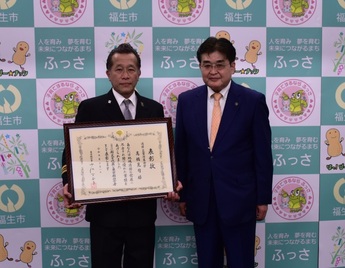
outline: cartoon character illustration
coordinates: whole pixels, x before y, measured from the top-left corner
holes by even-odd
[[[80,212],[80,209],[78,208],[67,208],[65,209],[66,215],[67,217],[71,218],[79,216]]]
[[[63,112],[63,102],[61,98],[61,97],[56,94],[55,94],[53,98],[54,104],[54,110],[55,114],[62,114]]]
[[[178,0],[178,3],[177,10],[180,14],[180,16],[189,16],[192,11],[192,9],[196,7],[196,5],[195,0]]]
[[[26,241],[24,244],[24,246],[20,248],[22,251],[19,258],[19,259],[14,260],[17,262],[21,262],[26,263],[29,268],[32,266],[30,264],[33,260],[33,256],[37,254],[37,252],[35,252],[36,246],[35,242],[31,241]]]
[[[291,9],[291,0],[284,0],[283,3],[283,12],[285,13],[289,13],[291,12],[290,7]]]
[[[297,187],[297,188],[291,191],[290,195],[283,189],[282,188],[281,196],[285,198],[286,197],[290,198],[289,199],[288,205],[290,210],[290,212],[295,213],[301,211],[302,211],[303,207],[306,203],[306,199],[304,195],[304,189],[301,187]]]
[[[60,0],[51,0],[51,5],[52,3],[51,10],[53,12],[59,12],[60,2]]]
[[[4,58],[0,58],[0,62],[5,62],[6,60]],[[1,45],[1,41],[0,43]]]
[[[260,238],[257,236],[255,236],[255,241],[254,256],[258,255],[257,254],[257,251],[261,249],[260,242]],[[255,262],[254,265],[254,267],[257,267],[258,266],[258,262]]]
[[[327,146],[327,153],[329,156],[325,158],[329,161],[332,157],[336,157],[341,155],[345,157],[345,153],[343,153],[343,147],[341,143],[344,139],[343,137],[340,137],[340,133],[338,129],[334,128],[330,128],[326,133],[326,138],[325,143]]]
[[[4,238],[0,233],[0,262],[2,262],[6,260],[11,261],[13,261],[13,258],[9,258],[8,256],[8,252],[6,248],[7,247],[9,243],[8,242],[4,242]]]
[[[173,12],[177,12],[178,8],[178,0],[170,0],[169,2],[170,8],[169,6],[169,11]]]
[[[171,107],[170,111],[171,113],[175,113],[177,108],[178,98],[175,94],[171,93],[169,98]]]
[[[283,91],[282,98],[285,100],[289,100],[290,102],[289,108],[290,110],[291,116],[297,116],[303,114],[304,110],[307,106],[308,104],[305,98],[305,94],[304,90],[299,90],[291,94],[293,95],[291,95],[290,99],[289,96],[284,92]]]
[[[245,61],[251,64],[254,69],[256,68],[254,64],[255,63],[257,62],[258,58],[258,56],[262,54],[261,50],[260,52],[261,47],[261,43],[257,40],[251,40],[248,47],[247,45],[246,48],[247,52],[245,54],[245,58],[240,60],[243,62]]]
[[[222,30],[223,31],[218,31],[215,36],[217,39],[222,38],[224,38],[228,40],[233,44],[236,42],[233,40],[231,40],[231,38],[230,34],[226,31]]]
[[[306,0],[291,0],[291,3],[290,10],[293,17],[299,17],[304,16],[305,12],[305,9],[308,9],[309,7],[308,1]]]
[[[60,9],[61,15],[62,17],[66,17],[73,16],[74,14],[74,9],[79,7],[78,1],[76,0],[60,0]]]
[[[60,194],[58,194],[56,199],[57,201],[57,212],[59,213],[63,213],[65,212],[64,201],[63,196]]]
[[[280,206],[283,210],[284,209],[289,207],[288,201],[289,203],[289,198],[290,197],[286,196],[281,195],[281,202]]]
[[[65,118],[71,118],[75,116],[77,112],[77,109],[79,105],[78,97],[77,92],[71,92],[67,94],[66,94],[63,100],[63,105],[62,110]]]
[[[28,43],[24,41],[21,41],[17,43],[16,48],[13,48],[14,52],[14,53],[12,57],[12,61],[8,61],[8,63],[15,63],[17,66],[18,64],[23,71],[25,69],[21,66],[25,64],[26,60],[26,58],[30,56],[30,53],[26,53],[29,51],[29,45]]]
[[[282,97],[282,105],[281,107],[282,111],[287,112],[291,111],[290,110],[290,100],[288,96],[288,95],[283,92],[281,99]]]

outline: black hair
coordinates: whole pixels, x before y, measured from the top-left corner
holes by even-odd
[[[201,58],[202,54],[209,54],[217,51],[222,54],[224,54],[229,61],[231,63],[235,61],[236,57],[236,50],[231,42],[227,39],[223,38],[209,37],[201,44],[197,51],[197,58],[200,64],[201,62]]]
[[[107,58],[106,66],[107,70],[110,70],[112,68],[113,64],[112,57],[115,53],[124,54],[129,54],[133,53],[136,56],[137,60],[137,66],[140,70],[141,66],[141,60],[139,55],[137,51],[128,43],[123,43],[113,49],[109,54]]]

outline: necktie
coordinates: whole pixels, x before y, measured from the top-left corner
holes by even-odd
[[[125,120],[133,119],[132,116],[132,115],[129,109],[129,105],[131,102],[132,101],[128,99],[124,99],[123,102],[125,106],[124,112],[124,116]]]
[[[222,94],[220,93],[214,93],[213,95],[214,101],[214,105],[212,115],[211,125],[210,140],[210,150],[212,150],[217,133],[221,119],[221,113],[220,100],[222,96]]]

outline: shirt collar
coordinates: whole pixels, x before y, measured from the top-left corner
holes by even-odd
[[[222,95],[224,100],[226,99],[231,85],[231,79],[229,83],[229,84],[218,93],[221,93]],[[208,99],[212,98],[212,96],[215,92],[208,86],[207,85],[208,95]]]
[[[120,106],[125,98],[117,92],[112,88],[112,91],[116,100],[119,105]],[[131,100],[132,103],[135,107],[137,102],[137,97],[135,93],[136,89],[135,90],[133,93],[128,99]]]

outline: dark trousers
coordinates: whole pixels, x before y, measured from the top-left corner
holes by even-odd
[[[155,239],[155,227],[154,225],[146,227],[133,228],[123,227],[109,227],[99,226],[91,222],[90,225],[91,247],[91,254],[92,268],[152,268],[153,264]]]
[[[198,225],[194,224],[194,228],[197,248],[198,260],[198,268],[224,268],[224,254],[226,251],[227,267],[232,268],[250,268],[254,267],[254,258],[255,236],[256,222],[255,220],[251,222],[243,223],[233,226],[225,226],[221,221],[218,215],[214,198],[209,211],[208,218],[206,224]]]

